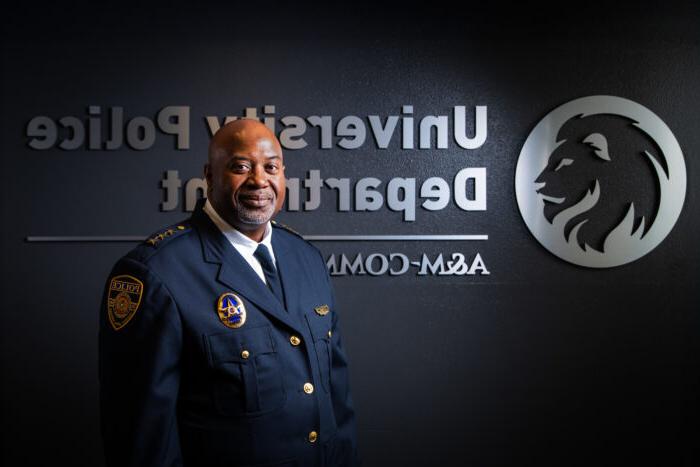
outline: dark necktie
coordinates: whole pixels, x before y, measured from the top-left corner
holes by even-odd
[[[268,286],[283,307],[285,306],[284,295],[279,276],[276,268],[273,262],[268,249],[265,245],[259,244],[254,254],[255,258],[257,259],[262,267]]]

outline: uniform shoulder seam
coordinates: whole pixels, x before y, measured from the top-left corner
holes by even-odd
[[[309,242],[305,239],[304,239],[303,235],[298,232],[287,225],[273,220],[271,223],[273,227],[276,227],[286,231],[300,238],[308,243]]]

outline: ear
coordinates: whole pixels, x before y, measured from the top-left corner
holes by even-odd
[[[209,163],[205,163],[204,168],[204,173],[205,179],[207,186],[207,192],[208,194],[211,189],[212,185],[212,175],[211,168]]]
[[[598,133],[593,133],[584,138],[582,142],[587,144],[593,148],[596,155],[603,160],[607,161],[611,161],[608,151],[608,144],[606,138],[602,134]]]

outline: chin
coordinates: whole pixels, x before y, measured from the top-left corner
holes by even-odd
[[[267,212],[260,213],[258,212],[253,212],[246,210],[239,210],[237,217],[239,221],[243,224],[250,225],[262,225],[270,221],[274,214],[274,212],[269,213]]]

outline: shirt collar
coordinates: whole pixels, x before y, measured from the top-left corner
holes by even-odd
[[[207,198],[203,209],[227,239],[235,246],[241,247],[253,254],[258,247],[259,243],[251,239],[227,223],[215,210]],[[273,256],[271,240],[272,232],[271,223],[268,221],[265,226],[265,231],[261,243],[265,245]]]

